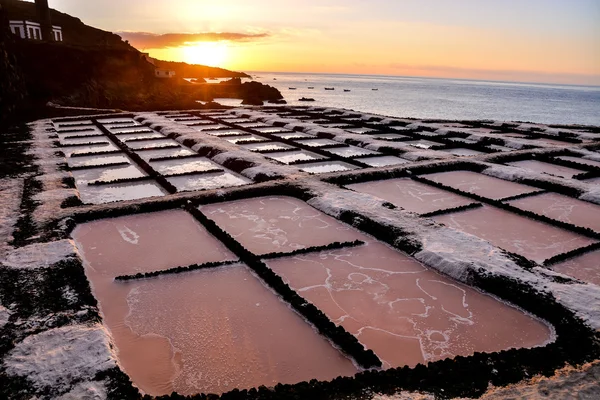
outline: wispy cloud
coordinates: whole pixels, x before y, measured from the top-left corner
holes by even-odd
[[[230,41],[235,42],[243,42],[259,40],[270,36],[268,33],[244,33],[226,32],[216,33],[212,32],[200,33],[178,33],[156,34],[145,32],[128,32],[117,32],[124,40],[128,40],[134,47],[144,49],[153,49],[175,47],[181,46],[187,43],[204,42]]]

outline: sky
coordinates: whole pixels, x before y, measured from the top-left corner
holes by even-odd
[[[594,0],[316,0],[167,0],[48,0],[51,7],[77,17],[87,24],[117,33],[136,47],[159,59],[198,63],[249,72],[254,71],[344,73],[439,77],[492,80],[600,85],[600,0]]]

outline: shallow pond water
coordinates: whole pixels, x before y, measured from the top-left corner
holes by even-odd
[[[151,140],[147,140],[133,141],[127,142],[128,147],[135,150],[140,149],[152,149],[171,146],[180,145],[175,140],[164,138],[160,138]]]
[[[452,154],[456,156],[474,156],[484,154],[483,152],[471,149],[465,148],[453,148],[451,149],[443,150],[444,152]]]
[[[582,281],[594,284],[600,286],[600,251],[596,250],[551,266],[550,268],[555,271],[573,277]]]
[[[297,151],[277,152],[266,154],[265,156],[283,163],[287,164],[298,161],[307,161],[321,159],[325,159],[327,158],[321,155],[303,150],[299,150]]]
[[[302,133],[296,132],[286,132],[282,133],[275,133],[271,135],[278,137],[279,137],[283,139],[294,140],[301,139],[314,138],[314,136]]]
[[[597,241],[551,225],[526,218],[510,212],[487,206],[479,208],[448,214],[433,217],[433,219],[450,227],[467,233],[488,241],[493,245],[540,263],[549,258],[596,242]]]
[[[164,135],[161,134],[157,132],[143,132],[141,133],[135,133],[117,134],[116,136],[122,141],[127,142],[132,140],[147,139],[157,139],[164,138]]]
[[[94,153],[99,153],[110,152],[119,150],[119,148],[111,142],[107,142],[102,144],[95,144],[87,146],[72,146],[60,147],[58,150],[64,153],[66,157],[70,157],[75,154]]]
[[[571,178],[575,175],[579,174],[586,171],[579,170],[559,165],[535,160],[523,160],[519,161],[506,163],[508,165],[526,169],[539,173],[541,173],[567,178]]]
[[[154,161],[150,162],[150,164],[154,170],[164,175],[171,175],[195,172],[205,171],[213,169],[222,169],[222,167],[206,158],[202,157],[203,158],[176,159],[172,160]]]
[[[321,309],[337,324],[341,325],[381,358],[385,368],[425,363],[459,355],[467,356],[477,352],[490,352],[513,348],[538,346],[552,340],[552,332],[547,325],[517,309],[430,270],[415,260],[383,244],[372,241],[365,246],[315,253],[268,261],[268,265],[306,299]]]
[[[517,195],[538,191],[539,189],[529,186],[501,179],[470,171],[450,171],[423,175],[422,177],[468,193],[472,193],[486,198],[495,199],[500,199]]]
[[[511,205],[523,210],[530,211],[560,221],[591,229],[600,233],[600,206],[589,202],[576,199],[556,193],[544,193],[539,195],[514,200],[507,202]]]
[[[206,190],[244,185],[252,183],[252,181],[246,178],[236,174],[228,172],[215,172],[217,173],[212,173],[196,175],[189,175],[169,177],[166,179],[177,188],[177,191],[189,191]]]
[[[346,147],[341,147],[324,149],[326,152],[337,155],[343,157],[350,158],[359,156],[370,155],[381,155],[381,153],[371,150],[359,147],[353,146]]]
[[[92,291],[98,301],[104,324],[110,329],[120,365],[141,391],[154,395],[170,394],[173,390],[185,395],[203,392],[219,393],[236,388],[248,388],[279,383],[293,383],[314,378],[328,380],[340,375],[352,375],[357,371],[351,362],[269,290],[243,264],[137,281],[115,282],[114,276],[191,264],[234,259],[232,254],[184,211],[168,211],[98,221],[78,226],[72,235],[84,259],[85,272],[92,285]]]
[[[463,206],[473,203],[475,201],[450,192],[415,181],[409,178],[391,179],[347,185],[345,186],[352,190],[373,195],[387,201],[408,211],[414,212],[422,214],[452,208]]]
[[[120,179],[134,178],[146,176],[146,175],[138,166],[129,164],[121,166],[105,167],[77,170],[72,171],[72,173],[77,185],[82,185],[90,182],[99,181],[112,181]]]
[[[68,136],[63,136],[63,138],[59,138],[60,144],[66,146],[73,145],[77,145],[89,143],[95,143],[93,144],[103,143],[107,144],[111,143],[107,136],[100,135],[95,136],[87,136],[81,137],[81,136],[69,138],[64,138]]]
[[[289,197],[262,197],[201,206],[200,210],[213,220],[249,250],[257,254],[263,254],[273,252],[288,252],[312,246],[325,245],[335,241],[352,241],[358,239],[363,235],[315,209],[300,200]]]
[[[442,146],[445,144],[441,143],[422,139],[414,141],[408,141],[402,142],[411,146],[423,149],[429,149],[436,146]]]
[[[256,135],[251,135],[246,134],[248,135],[243,135],[227,137],[223,138],[227,141],[231,143],[236,144],[241,141],[246,142],[261,142],[268,141],[269,139]]]
[[[145,181],[141,182],[133,182],[96,186],[80,185],[78,188],[82,202],[88,204],[100,204],[113,202],[117,201],[132,200],[166,195],[167,194],[155,181]]]
[[[587,165],[595,167],[600,167],[600,161],[596,161],[583,158],[579,157],[567,156],[560,156],[555,158],[559,159],[563,159],[562,160],[575,162],[581,164]]]
[[[177,148],[156,149],[146,150],[141,150],[137,149],[136,152],[140,157],[146,161],[154,158],[173,157],[177,157],[198,154],[193,151],[189,149],[182,147]]]
[[[303,144],[310,147],[316,147],[316,148],[325,146],[332,145],[344,146],[344,144],[333,140],[320,138],[310,138],[312,139],[307,139],[297,140],[296,142],[300,144]]]
[[[337,161],[325,161],[321,162],[305,164],[297,164],[294,166],[305,172],[316,174],[336,172],[349,170],[358,169],[359,167],[343,162]]]
[[[399,165],[403,164],[410,163],[410,161],[399,157],[391,156],[377,156],[375,157],[360,158],[360,161],[364,163],[373,167],[377,167],[390,166]]]
[[[237,136],[248,135],[248,133],[244,131],[232,129],[227,129],[223,130],[219,130],[211,131],[204,132],[212,136]]]
[[[272,151],[279,150],[294,149],[295,147],[283,143],[277,142],[264,142],[260,143],[256,143],[244,144],[240,146],[244,148],[253,151],[261,152],[262,151]]]
[[[373,137],[373,138],[383,140],[393,140],[408,139],[412,137],[408,136],[394,133],[376,133],[376,134],[369,135]]]
[[[67,159],[68,165],[71,167],[90,167],[99,166],[107,164],[111,164],[127,162],[127,163],[131,164],[131,160],[124,154],[109,154],[111,155],[89,156],[75,157],[71,157]]]

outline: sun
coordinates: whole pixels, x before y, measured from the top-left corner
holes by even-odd
[[[227,59],[229,50],[227,43],[219,42],[208,42],[204,43],[198,43],[183,47],[183,55],[184,61],[190,64],[197,64],[215,67],[223,66],[223,64]]]

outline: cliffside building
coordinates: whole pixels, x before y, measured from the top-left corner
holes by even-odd
[[[19,20],[10,20],[9,24],[11,32],[16,35],[23,39],[40,40],[44,40],[42,33],[41,24],[36,22],[25,20],[27,21]],[[62,26],[58,26],[52,25],[52,40],[58,42],[63,42]]]

